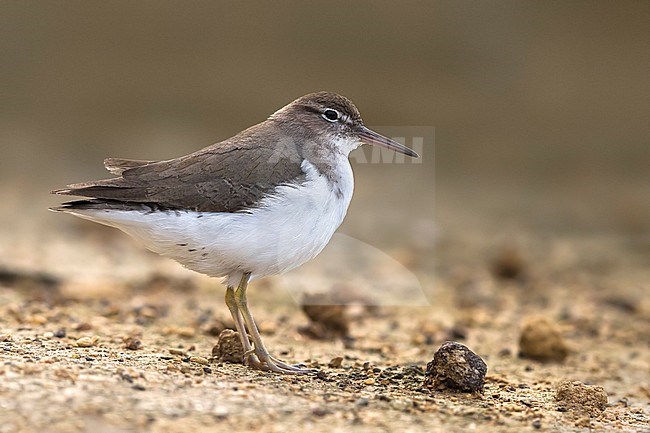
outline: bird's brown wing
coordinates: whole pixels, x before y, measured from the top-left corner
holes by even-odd
[[[106,158],[104,161],[104,165],[107,170],[111,173],[115,175],[120,175],[128,169],[150,164],[157,161],[145,160],[139,160],[116,158]]]
[[[189,155],[167,161],[144,161],[108,159],[106,165],[109,171],[121,177],[69,185],[52,193],[67,195],[73,195],[91,198],[94,208],[100,207],[103,201],[113,207],[117,204],[122,207],[132,205],[136,208],[146,205],[158,208],[204,212],[238,212],[253,207],[279,184],[298,184],[304,181],[304,173],[301,169],[302,160],[295,145],[288,143],[279,132],[269,134],[268,129],[261,129],[256,125],[230,139],[205,148]],[[66,204],[66,209],[75,206],[73,202]],[[79,203],[89,204],[88,200]]]

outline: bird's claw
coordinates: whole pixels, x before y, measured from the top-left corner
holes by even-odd
[[[315,373],[318,371],[314,369],[305,368],[303,364],[288,364],[274,357],[267,353],[258,353],[254,348],[244,353],[244,364],[253,368],[264,371],[271,371],[286,374],[304,374]]]

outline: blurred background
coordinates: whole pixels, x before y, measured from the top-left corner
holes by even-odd
[[[309,422],[310,431],[392,430],[436,430],[531,431],[565,425],[567,430],[616,431],[620,422],[633,431],[647,431],[650,393],[650,1],[636,1],[260,1],[74,0],[46,1],[0,0],[0,343],[0,421],[4,431],[114,431],[95,420],[123,426],[119,431],[208,431],[215,422],[242,430],[296,431]],[[356,177],[355,194],[340,233],[317,259],[285,275],[254,282],[250,301],[267,344],[281,359],[318,364],[337,378],[301,383],[254,376],[228,364],[192,365],[190,353],[210,358],[215,340],[226,327],[232,327],[220,284],[158,257],[118,231],[46,210],[66,199],[48,193],[69,183],[108,177],[103,158],[165,159],[178,157],[230,137],[302,95],[319,90],[337,91],[354,101],[368,126],[413,146],[422,137],[419,161],[363,163],[371,149],[354,151],[351,158]],[[420,394],[425,365],[445,340],[461,341],[489,363],[487,390],[483,398]],[[605,386],[609,402],[602,418],[565,418],[551,395],[561,378]],[[403,379],[383,385],[390,365]],[[163,357],[168,348],[183,348],[182,356]],[[324,326],[334,316],[335,335]]]
[[[487,238],[517,230],[555,234],[617,233],[636,246],[647,244],[650,221],[650,136],[649,41],[650,3],[645,1],[499,2],[442,1],[426,2],[342,2],[101,1],[26,2],[5,0],[0,3],[0,183],[4,261],[11,261],[21,247],[11,237],[19,226],[32,234],[72,219],[48,213],[44,209],[61,201],[47,193],[68,183],[108,176],[101,164],[105,156],[162,160],[179,156],[234,135],[299,96],[314,91],[330,89],[354,100],[368,125],[389,135],[392,128],[427,127],[435,129],[435,140],[426,141],[419,164],[355,164],[357,193],[342,231],[371,243],[432,243],[435,235],[476,233]]]

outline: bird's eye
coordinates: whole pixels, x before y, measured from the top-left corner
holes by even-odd
[[[336,122],[340,117],[340,113],[337,111],[333,109],[326,109],[322,114],[323,118],[324,118],[328,121],[332,122]]]

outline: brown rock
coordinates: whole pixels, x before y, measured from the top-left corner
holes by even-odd
[[[82,322],[77,324],[74,329],[77,331],[87,331],[93,328],[91,324],[86,322]]]
[[[225,329],[220,334],[217,342],[212,351],[212,356],[224,362],[237,363],[242,363],[243,361],[244,350],[240,340],[239,333],[229,329]]]
[[[432,361],[428,363],[425,375],[425,386],[438,389],[453,389],[465,392],[474,392],[482,390],[487,370],[487,365],[481,358],[464,345],[456,342],[446,341],[436,352]]]
[[[543,317],[534,317],[525,319],[519,341],[519,354],[521,357],[528,358],[540,361],[554,361],[561,362],[566,358],[569,352],[568,348],[556,324]]]
[[[141,340],[135,337],[127,337],[124,341],[124,345],[126,349],[133,350],[137,350],[141,348],[142,344]]]
[[[556,392],[555,399],[558,403],[559,410],[570,411],[591,416],[595,416],[601,413],[607,407],[608,399],[607,395],[603,387],[586,385],[578,381],[564,381],[559,384]]]
[[[344,358],[339,356],[339,357],[332,358],[328,364],[328,367],[333,368],[341,368],[343,359]]]

